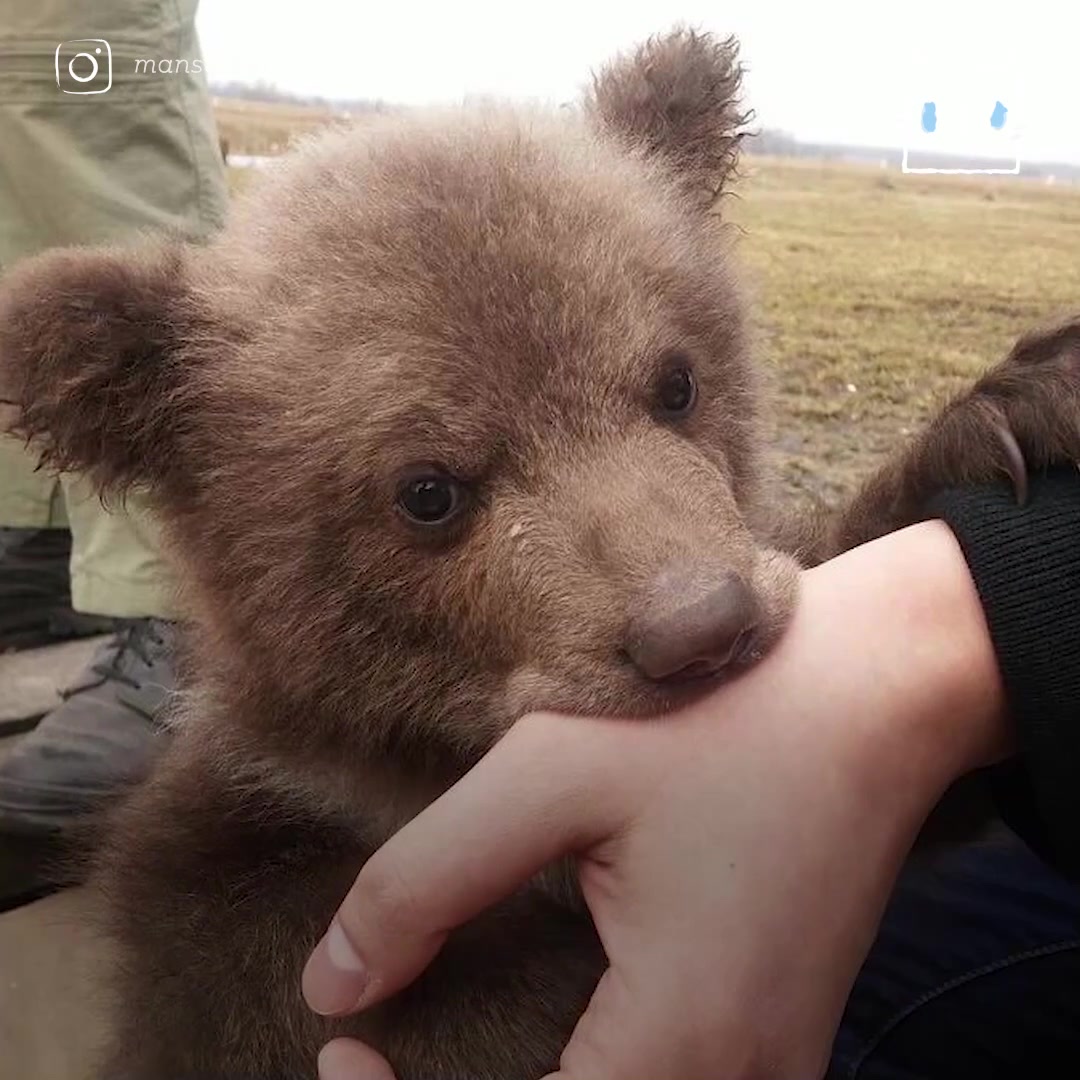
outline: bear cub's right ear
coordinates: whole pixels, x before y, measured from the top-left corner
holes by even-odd
[[[198,321],[189,286],[189,262],[193,253],[178,244],[161,244],[142,248],[57,249],[20,262],[0,280],[0,394],[3,423],[25,439],[48,467],[85,472],[102,492],[122,490],[134,484],[155,484],[175,465],[173,442],[183,409],[184,347]]]

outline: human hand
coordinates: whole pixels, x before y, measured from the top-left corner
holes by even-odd
[[[304,973],[304,995],[319,1012],[339,1014],[367,1007],[405,986],[432,960],[449,931],[508,893],[559,854],[578,853],[581,885],[611,963],[552,1076],[572,1080],[811,1078],[823,1074],[844,1002],[872,940],[896,875],[923,820],[953,778],[1002,756],[1007,749],[1000,682],[981,609],[957,545],[943,524],[930,523],[884,538],[804,574],[796,619],[772,655],[743,677],[676,715],[647,722],[538,715],[523,719],[470,774],[387,843],[366,865]],[[323,1080],[388,1080],[390,1066],[366,1046],[336,1039],[319,1059]]]

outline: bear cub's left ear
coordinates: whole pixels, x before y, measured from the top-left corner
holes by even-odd
[[[0,395],[5,425],[24,438],[50,468],[85,472],[101,491],[120,491],[135,483],[157,483],[175,464],[173,445],[183,398],[183,348],[198,320],[188,283],[191,252],[178,244],[142,248],[58,249],[20,262],[0,280]]]

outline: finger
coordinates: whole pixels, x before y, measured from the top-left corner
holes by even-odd
[[[396,1080],[388,1063],[377,1053],[362,1043],[350,1039],[338,1038],[324,1046],[318,1057],[318,1080]]]
[[[611,754],[607,749],[613,729],[628,730],[623,722],[569,718],[544,714],[525,718],[463,779],[401,830],[367,862],[304,970],[303,993],[313,1010],[330,1016],[353,1012],[395,992],[413,980],[434,957],[449,931],[509,894],[548,863],[601,837],[612,826],[611,784],[594,785],[598,768],[611,773]]]

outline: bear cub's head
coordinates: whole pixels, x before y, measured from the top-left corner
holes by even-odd
[[[734,168],[742,125],[736,45],[681,29],[604,68],[579,108],[547,111],[489,107],[387,114],[315,139],[266,176],[211,245],[53,251],[9,273],[0,296],[0,381],[20,431],[53,467],[87,471],[105,493],[145,489],[161,517],[181,570],[182,595],[198,625],[197,678],[234,698],[237,723],[263,724],[268,737],[335,754],[387,745],[476,757],[523,712],[541,709],[635,715],[662,713],[755,659],[776,637],[792,606],[796,564],[762,542],[760,392],[726,227],[714,207]]]

